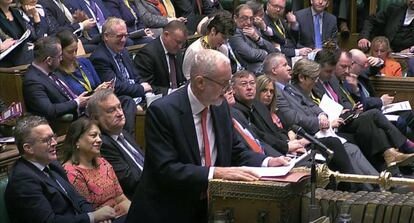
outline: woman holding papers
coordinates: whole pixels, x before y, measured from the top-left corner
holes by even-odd
[[[0,62],[0,66],[5,67],[14,66],[31,63],[33,59],[33,54],[29,47],[27,43],[36,41],[40,37],[44,36],[46,32],[47,26],[45,22],[40,19],[40,16],[36,10],[36,8],[27,8],[26,14],[28,14],[30,18],[30,23],[25,20],[19,10],[15,8],[10,7],[14,0],[0,0],[0,28],[3,32],[14,40],[18,40],[29,30],[29,35],[25,41],[15,43],[16,47],[3,58]]]

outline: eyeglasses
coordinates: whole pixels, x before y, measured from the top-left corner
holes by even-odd
[[[120,40],[121,39],[130,37],[129,36],[129,34],[128,33],[120,34],[106,33],[110,36],[115,37],[115,38]]]
[[[51,147],[52,141],[57,141],[57,135],[55,134],[53,134],[45,138],[38,140],[42,143],[46,143],[49,147],[50,145]]]
[[[248,21],[253,22],[254,21],[254,17],[244,16],[237,16],[238,19],[241,19],[239,20],[243,22]]]
[[[273,5],[268,2],[268,6],[272,6],[271,7],[276,9],[280,11],[280,10],[284,10],[285,8],[285,7],[275,4]]]
[[[229,87],[230,89],[232,85],[231,84],[231,80],[229,80],[223,83],[221,83],[213,79],[206,76],[204,76],[202,77],[217,84],[221,86],[222,88],[222,92],[225,92],[229,90]]]
[[[242,87],[245,88],[248,86],[251,86],[255,88],[256,84],[256,83],[255,81],[251,81],[247,82],[248,81],[243,81],[237,84],[237,85]]]

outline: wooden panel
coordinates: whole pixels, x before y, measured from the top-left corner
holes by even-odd
[[[401,78],[399,77],[372,77],[371,79],[371,83],[373,84],[377,94],[377,96],[395,91],[397,92],[396,96],[394,101],[397,102],[408,100],[413,107],[414,103],[414,77]]]
[[[23,107],[23,111],[25,111],[24,99],[23,94],[22,88],[23,78],[23,74],[26,70],[28,66],[29,65],[25,65],[21,66],[8,68],[0,68],[0,98],[7,104],[9,104],[13,102],[21,102]]]

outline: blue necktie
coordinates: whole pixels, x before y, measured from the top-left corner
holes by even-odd
[[[316,14],[315,16],[314,14],[314,30],[315,48],[317,48],[321,49],[322,47],[322,40],[320,28],[320,14]]]
[[[119,135],[118,137],[118,141],[131,153],[137,163],[142,167],[144,167],[144,158],[142,154],[134,148],[130,148],[132,147],[127,143],[123,135]]]

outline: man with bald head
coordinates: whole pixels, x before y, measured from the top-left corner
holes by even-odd
[[[288,158],[284,157],[271,158],[255,152],[246,147],[240,140],[233,128],[233,125],[228,106],[223,96],[229,86],[231,77],[231,68],[229,59],[223,54],[214,50],[203,50],[196,55],[190,70],[190,83],[173,93],[152,103],[146,112],[146,154],[143,175],[134,196],[126,222],[189,222],[207,222],[207,188],[209,179],[219,179],[253,181],[258,179],[257,175],[241,167],[229,167],[233,166],[280,166],[288,163]]]

